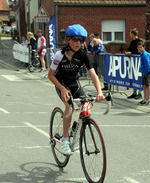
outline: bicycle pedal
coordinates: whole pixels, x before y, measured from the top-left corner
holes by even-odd
[[[55,143],[55,142],[52,138],[50,141],[50,145],[53,145],[54,147]]]
[[[81,148],[78,146],[71,148],[71,151],[74,152],[79,150]]]

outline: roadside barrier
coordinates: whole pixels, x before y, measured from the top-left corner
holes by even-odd
[[[17,42],[16,41],[13,47],[13,55],[14,59],[16,59],[20,61],[25,63],[29,63],[30,65],[31,61],[31,52],[32,52],[30,47],[28,48],[25,46],[23,46]],[[49,68],[52,60],[53,60],[54,56],[56,52],[57,51],[61,49],[53,49],[47,48],[47,51],[45,56],[46,64],[47,68]]]
[[[139,55],[135,55],[127,56],[123,54],[105,54],[104,61],[104,68],[105,78],[106,82],[107,82],[114,85],[127,87],[131,88],[135,88],[141,90],[143,89],[141,80],[142,81],[141,77],[142,75],[140,71],[140,62],[141,60]]]
[[[28,46],[23,46],[20,44],[16,42],[13,47],[13,55],[14,59],[16,59],[22,62],[26,63],[30,63],[30,49],[26,47]]]
[[[96,54],[97,68],[97,73],[99,77],[101,82],[105,82],[109,84],[111,89],[110,89],[112,93],[122,93],[126,95],[127,95],[124,91],[120,91],[119,88],[121,86],[129,88],[135,88],[141,90],[143,90],[142,83],[141,84],[142,78],[141,80],[140,65],[140,57],[139,55],[135,55],[127,56],[123,54],[111,54],[107,53],[103,54],[99,53],[101,54]],[[93,61],[91,53],[88,53],[89,56],[92,60]],[[89,85],[91,84],[91,81],[89,81]],[[86,84],[84,87],[87,86]]]

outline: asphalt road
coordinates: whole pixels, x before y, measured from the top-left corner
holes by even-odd
[[[54,160],[49,143],[49,120],[52,109],[57,106],[64,108],[56,93],[54,86],[49,82],[47,77],[43,77],[47,74],[37,72],[31,74],[26,70],[18,70],[1,60],[0,61],[0,166],[0,183],[52,183],[56,182],[63,183],[82,183],[86,182],[82,169],[78,152],[74,153],[71,158],[68,165],[63,169],[58,168]],[[105,116],[102,114],[106,106],[103,102],[102,104],[96,103],[91,111],[93,111],[92,116],[99,125],[104,138],[107,154],[107,171],[105,181],[105,183],[149,183],[150,179],[150,147],[149,143],[150,135],[150,114],[116,103],[114,98],[114,106],[112,106],[109,114]],[[76,119],[77,113],[74,114],[74,119]],[[81,81],[83,85],[85,81]]]

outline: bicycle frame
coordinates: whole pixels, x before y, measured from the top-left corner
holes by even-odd
[[[89,99],[74,99],[71,97],[70,96],[70,101],[68,102],[70,105],[70,107],[68,115],[66,115],[66,119],[67,118],[71,115],[72,107],[74,110],[78,110],[79,109],[75,109],[74,106],[73,102],[77,103],[80,102],[78,106],[82,105],[81,106],[81,111],[79,115],[78,124],[77,129],[76,129],[74,134],[73,136],[73,140],[71,146],[71,150],[74,151],[74,148],[77,141],[78,141],[80,132],[82,127],[87,121],[86,119],[91,117],[88,116],[89,104],[92,104],[92,101],[96,101],[96,97],[92,97]],[[95,143],[94,135],[91,128],[90,127],[91,126],[89,126],[92,138],[95,146],[95,152],[92,153],[98,153],[98,151],[97,147]],[[108,102],[108,107],[104,113],[105,114],[107,114],[109,112],[111,96],[107,96],[106,100],[110,102]],[[85,144],[85,148],[86,146],[86,142],[84,138]],[[87,147],[86,149],[86,150],[88,154]]]
[[[81,105],[81,111],[79,115],[78,122],[78,124],[76,128],[75,132],[73,136],[73,140],[71,146],[71,150],[74,151],[74,147],[78,140],[79,140],[79,136],[81,129],[84,124],[84,120],[86,121],[85,119],[89,118],[88,113],[88,109],[89,111],[88,105],[90,102],[90,100],[84,100],[86,101],[81,101],[79,105]],[[74,101],[78,102],[78,98],[77,100],[75,99]]]
[[[79,103],[78,107],[79,106],[81,105],[81,109],[80,109],[81,111],[79,115],[77,128],[76,128],[75,132],[73,136],[73,140],[71,146],[71,150],[74,151],[74,147],[76,143],[79,139],[79,135],[81,130],[82,125],[84,125],[85,119],[89,118],[88,113],[89,108],[88,107],[89,104],[93,102],[91,101],[96,101],[96,97],[92,97],[89,99],[74,99],[71,97],[70,96],[70,101],[67,102],[71,105],[70,106],[69,111],[67,115],[64,117],[69,118],[72,112],[72,108],[77,111],[78,109],[79,111],[79,108],[75,109],[74,106],[73,102],[78,103],[79,101]],[[111,97],[111,96],[107,96],[105,99],[108,101],[108,106],[105,112],[103,113],[106,114],[109,112]],[[61,143],[60,139],[55,136],[54,137],[50,134],[49,134],[51,139],[51,144],[53,139],[56,143]],[[92,130],[91,129],[92,138],[95,143],[94,138]],[[108,100],[107,98],[108,97]]]

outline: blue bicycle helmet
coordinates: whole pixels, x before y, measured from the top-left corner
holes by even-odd
[[[79,36],[84,38],[85,40],[87,37],[87,32],[84,27],[79,24],[73,24],[75,25],[68,26],[67,30],[66,31],[66,37]]]

